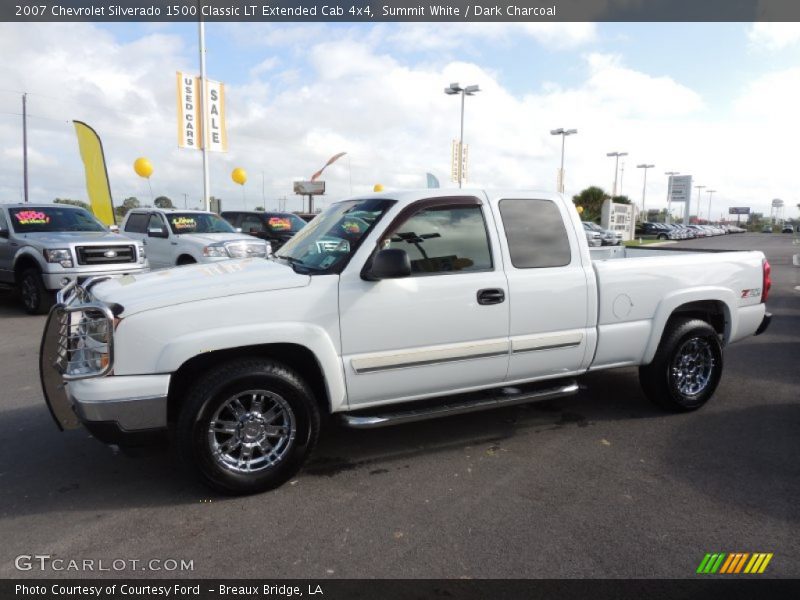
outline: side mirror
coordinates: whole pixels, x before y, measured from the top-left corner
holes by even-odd
[[[0,228],[0,238],[4,238],[7,239],[10,237],[10,233],[8,229],[2,228]]]
[[[164,230],[160,228],[148,228],[148,236],[155,238],[168,238],[168,233]]]
[[[383,279],[391,279],[407,277],[411,275],[411,269],[410,260],[406,251],[401,249],[393,248],[387,248],[379,251],[373,258],[371,267],[363,274],[363,278],[369,281],[377,281]]]

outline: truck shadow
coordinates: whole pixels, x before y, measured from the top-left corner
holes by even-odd
[[[0,471],[0,519],[59,510],[80,510],[184,504],[196,504],[199,498],[208,498],[212,493],[186,473],[172,449],[154,449],[131,457],[94,440],[83,428],[59,433],[43,403],[3,411],[4,426],[0,431],[0,456],[4,457]],[[376,430],[351,430],[337,425],[335,420],[325,429],[316,452],[297,478],[333,477],[346,471],[365,470],[365,475],[372,471],[408,464],[415,456],[436,454],[467,446],[484,445],[491,447],[526,430],[538,432],[589,426],[593,420],[643,418],[662,415],[649,407],[638,391],[635,377],[620,377],[613,385],[626,392],[616,394],[613,401],[600,401],[594,392],[586,390],[574,397]]]
[[[508,438],[555,432],[559,435],[580,437],[584,429],[598,422],[678,418],[661,460],[664,470],[714,498],[797,521],[798,509],[787,509],[786,498],[800,496],[800,469],[795,461],[800,452],[800,406],[793,404],[763,405],[725,411],[704,411],[701,418],[670,416],[650,406],[639,389],[634,369],[589,374],[581,381],[586,387],[573,397],[376,430],[350,430],[333,423],[325,429],[316,451],[297,479],[305,482],[304,491],[310,501],[328,492],[324,479],[345,476],[367,477],[413,466],[413,459],[471,447],[499,448]],[[59,433],[43,404],[4,411],[4,426],[0,431],[0,483],[0,519],[61,510],[83,510],[192,504],[214,495],[188,475],[172,451],[155,450],[136,457],[125,456],[94,440],[83,429]],[[285,486],[271,494],[288,494],[293,487]]]
[[[634,369],[615,372],[606,372],[589,375],[581,380],[581,392],[575,396],[404,425],[371,430],[352,430],[333,422],[324,432],[314,457],[302,472],[309,475],[331,477],[343,472],[404,461],[424,455],[472,446],[486,445],[490,448],[524,432],[540,433],[562,429],[587,427],[598,421],[656,418],[664,414],[652,407],[641,393]],[[615,389],[614,397],[606,397],[604,392],[609,389]]]

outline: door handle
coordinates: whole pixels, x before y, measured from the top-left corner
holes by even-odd
[[[504,290],[497,288],[481,289],[477,293],[477,300],[479,305],[485,305],[498,304],[504,302],[505,298],[505,294]]]

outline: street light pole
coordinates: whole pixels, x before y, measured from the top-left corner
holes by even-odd
[[[710,189],[707,190],[708,196],[708,220],[710,223],[711,219],[711,202],[712,194],[716,192],[716,190]]]
[[[615,157],[615,169],[614,184],[613,189],[612,198],[616,196],[617,194],[618,170],[619,164],[619,156],[627,156],[627,152],[615,152],[606,153],[608,157]]]
[[[701,189],[705,188],[707,186],[703,185],[696,185],[698,186],[694,186],[698,191],[698,213],[697,217],[698,223],[699,225],[701,206]],[[691,207],[689,207],[689,221],[690,219]]]
[[[636,166],[639,168],[644,169],[643,185],[642,202],[642,216],[641,220],[646,220],[645,204],[646,200],[646,184],[647,170],[656,166],[652,164],[640,164]]]
[[[667,216],[666,221],[668,225],[671,221],[671,204],[672,182],[672,177],[680,172],[670,171],[665,173],[668,177],[667,202]]]
[[[480,91],[479,85],[470,85],[463,88],[457,83],[451,83],[449,87],[445,88],[444,92],[448,95],[453,95],[460,94],[461,96],[460,134],[458,152],[458,183],[460,189],[462,187],[463,161],[463,148],[464,126],[464,118],[465,96],[471,96]]]
[[[561,159],[558,182],[558,192],[564,194],[564,167],[565,145],[565,139],[567,135],[577,134],[577,129],[569,129],[559,128],[550,131],[551,135],[561,135],[562,137]]]

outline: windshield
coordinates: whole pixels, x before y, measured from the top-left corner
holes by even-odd
[[[235,233],[235,231],[229,223],[217,215],[208,213],[166,213],[166,217],[174,234],[199,233]]]
[[[296,215],[289,213],[285,214],[269,215],[266,220],[269,230],[274,233],[290,232],[295,233],[305,227],[307,221],[305,221]]]
[[[45,232],[103,232],[107,229],[86,210],[81,208],[65,208],[53,206],[53,207],[19,208],[11,208],[9,211],[15,232],[22,233]]]
[[[287,260],[292,264],[307,268],[313,271],[329,271],[338,265],[343,265],[355,251],[371,229],[396,201],[380,198],[344,201],[332,205],[308,224],[277,252],[276,256]]]

